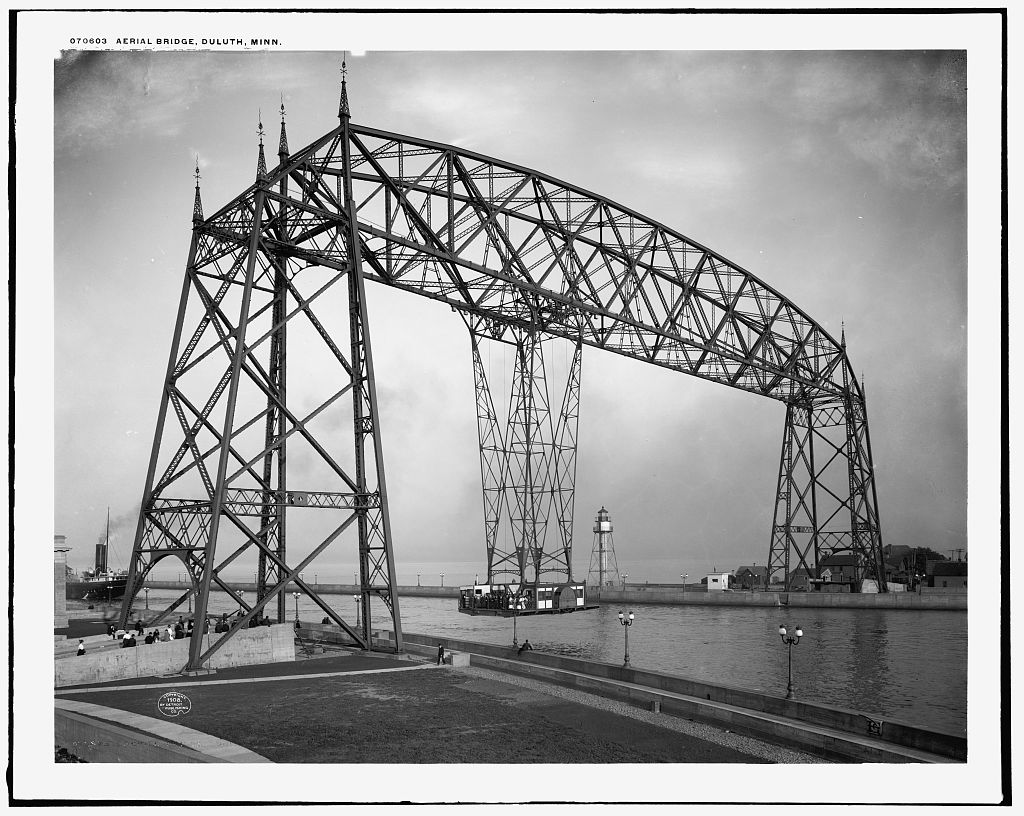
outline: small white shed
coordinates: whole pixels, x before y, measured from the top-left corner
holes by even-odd
[[[707,575],[707,592],[721,591],[729,589],[729,585],[730,573],[725,572],[723,573],[711,573]]]

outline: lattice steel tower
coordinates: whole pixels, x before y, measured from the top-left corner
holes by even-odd
[[[147,573],[164,557],[181,559],[192,587],[160,614],[165,617],[195,593],[195,619],[204,621],[213,588],[232,592],[222,572],[233,564],[257,578],[257,593],[252,604],[238,596],[239,613],[227,635],[214,642],[200,636],[191,640],[188,669],[198,669],[233,635],[268,608],[284,623],[286,592],[296,586],[359,646],[371,648],[371,596],[382,600],[395,633],[394,649],[403,648],[376,392],[353,183],[349,106],[343,66],[338,126],[314,146],[289,156],[283,105],[277,168],[267,171],[261,121],[255,183],[211,217],[203,217],[197,160],[192,236],[120,621],[124,626]],[[355,534],[361,599],[358,625],[348,622],[301,574],[350,528]],[[302,550],[292,550],[285,530],[299,522]],[[333,307],[344,294],[346,309],[327,308],[329,290]],[[301,461],[301,483],[288,464]],[[298,338],[301,353],[288,355]]]
[[[588,581],[595,579],[595,585],[599,587],[617,586],[620,579],[614,547],[612,521],[607,510],[602,506],[596,517],[593,529],[594,539],[588,576]]]
[[[343,73],[337,127],[293,154],[288,149],[283,114],[277,166],[268,170],[260,136],[255,182],[210,217],[204,216],[197,175],[191,240],[121,616],[125,624],[145,575],[164,557],[179,558],[186,567],[200,620],[214,588],[228,589],[227,573],[256,574],[256,600],[237,599],[242,613],[228,637],[268,607],[285,621],[284,593],[295,585],[361,646],[370,648],[371,597],[383,603],[402,649],[393,549],[365,290],[366,280],[443,303],[460,313],[469,330],[475,386],[489,583],[561,582],[570,576],[582,348],[589,346],[779,401],[787,407],[768,558],[769,577],[802,569],[816,576],[823,557],[852,551],[885,591],[881,536],[864,392],[847,355],[845,330],[839,342],[788,298],[726,257],[625,206],[542,172],[456,147],[352,123]],[[359,562],[360,625],[349,624],[301,575],[348,531],[354,536]],[[483,342],[505,344],[516,353],[507,413],[499,419],[481,346]],[[547,349],[556,337],[574,348],[558,412]],[[205,637],[192,640],[188,668],[199,668],[227,637],[204,649]]]

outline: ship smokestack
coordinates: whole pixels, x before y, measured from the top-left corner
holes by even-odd
[[[109,537],[109,506],[107,510],[106,534],[104,539],[97,541],[95,553],[95,568],[96,574],[105,573],[107,570],[107,564]]]

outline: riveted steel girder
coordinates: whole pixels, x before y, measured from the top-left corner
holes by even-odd
[[[260,552],[262,605],[290,580],[309,590],[283,556],[285,496],[304,495],[333,508],[351,508],[352,515],[324,539],[324,547],[354,521],[359,532],[363,612],[369,612],[369,592],[381,596],[399,621],[363,285],[366,279],[447,303],[487,337],[514,345],[520,357],[518,404],[502,434],[477,382],[482,464],[501,474],[490,493],[485,469],[484,490],[489,562],[498,557],[492,517],[497,511],[515,514],[522,540],[514,559],[521,574],[542,549],[532,543],[547,525],[551,507],[537,515],[529,497],[535,490],[531,433],[550,419],[550,407],[537,401],[539,338],[556,337],[602,349],[787,403],[787,420],[770,561],[776,571],[787,567],[793,550],[801,564],[817,564],[818,553],[838,551],[835,536],[842,536],[880,572],[881,543],[863,393],[852,376],[845,348],[778,291],[707,247],[622,205],[549,175],[455,147],[350,123],[345,109],[341,125],[281,162],[205,221],[197,216],[140,522],[131,571],[134,587],[150,565],[141,544],[155,537],[193,558],[204,594],[222,567],[214,547],[222,521],[241,532],[240,549],[255,546]],[[318,342],[340,374],[338,384],[301,416],[285,397],[285,350],[297,323]],[[356,458],[345,465],[313,427],[345,395],[352,397]],[[285,443],[310,448],[333,481],[295,494],[284,482]],[[349,297],[348,350],[324,317],[321,297],[345,279]],[[202,546],[178,542],[163,514],[212,514]],[[571,528],[571,488],[555,505],[563,551]],[[179,439],[161,470],[160,439],[169,416],[176,418]],[[575,426],[562,444],[561,474],[575,468]],[[513,453],[523,461],[523,489],[517,493],[507,472]],[[245,450],[239,440],[250,427],[263,428],[259,444]],[[182,384],[209,368],[204,387],[190,390]],[[563,416],[578,412],[578,385],[563,407]],[[828,447],[824,428],[840,428],[845,438]],[[171,494],[188,478],[193,497]],[[809,528],[811,539],[794,545],[793,534]],[[841,462],[846,462],[845,488],[835,485]],[[240,384],[257,398],[239,403]],[[820,507],[822,495],[830,496],[838,509]],[[176,498],[185,503],[172,511],[163,503]],[[252,505],[239,506],[239,496],[256,496]],[[366,643],[369,614],[357,636]],[[372,457],[361,451],[372,440]]]

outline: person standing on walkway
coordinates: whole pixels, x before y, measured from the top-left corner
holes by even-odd
[[[441,665],[443,663],[444,659],[445,650],[443,644],[439,643],[438,646],[437,661],[437,665]]]
[[[84,640],[80,639],[78,644],[77,651],[77,656],[83,656],[86,652],[85,643],[84,645]]]

